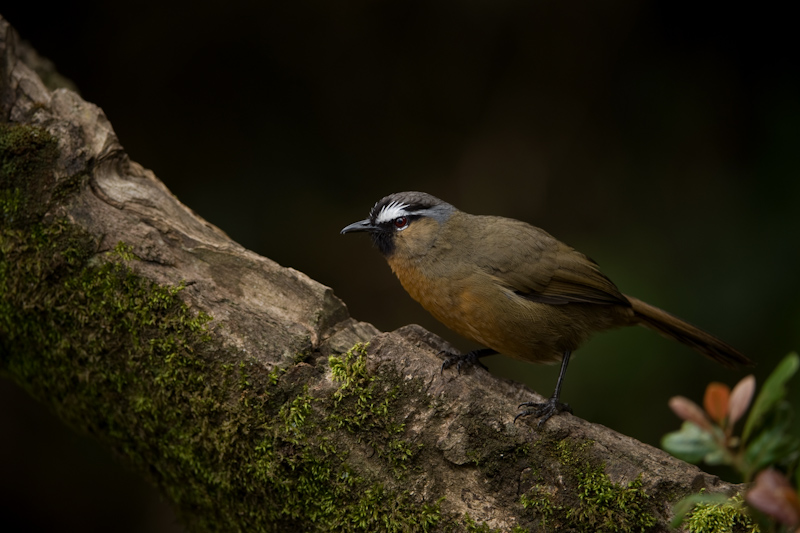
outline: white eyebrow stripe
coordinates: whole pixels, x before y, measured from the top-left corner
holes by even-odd
[[[379,224],[391,221],[398,217],[404,216],[408,216],[406,210],[410,205],[394,201],[382,207],[376,218],[375,222]]]

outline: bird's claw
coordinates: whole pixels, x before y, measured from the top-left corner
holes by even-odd
[[[572,413],[572,409],[568,404],[560,402],[557,398],[553,397],[544,402],[525,402],[519,405],[518,408],[527,407],[532,409],[526,409],[518,414],[514,419],[514,423],[521,417],[533,415],[534,417],[539,419],[537,427],[541,427],[544,423],[554,415],[563,412]]]

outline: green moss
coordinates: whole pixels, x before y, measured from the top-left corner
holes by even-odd
[[[0,123],[0,174],[3,178],[2,184],[4,188],[8,186],[8,180],[15,179],[25,175],[39,175],[50,170],[58,154],[57,142],[46,130],[34,126]],[[28,181],[29,186],[37,185]]]
[[[377,453],[381,457],[389,461],[396,476],[400,477],[418,448],[400,438],[405,428],[404,424],[394,422],[390,414],[392,404],[397,402],[401,387],[387,383],[387,378],[379,379],[375,376],[369,375],[366,369],[366,345],[359,344],[341,357],[332,355],[329,360],[333,380],[340,383],[338,390],[333,394],[333,403],[329,420],[334,428],[344,428],[358,436],[359,440],[365,440]]]
[[[20,211],[22,206],[22,192],[19,188],[0,189],[0,205],[2,208],[0,215],[4,224],[12,223],[13,221]]]
[[[48,210],[53,193],[58,189],[52,170],[54,164],[58,157],[57,140],[44,129],[31,126],[0,123],[0,210],[0,224],[7,227],[18,227],[40,218]],[[61,180],[65,183],[70,180]]]
[[[135,273],[136,256],[130,246],[121,242],[109,253],[96,255],[96,241],[76,226],[48,215],[58,189],[51,169],[58,156],[55,140],[43,131],[23,126],[1,125],[0,134],[2,153],[0,202],[0,371],[48,405],[71,427],[93,435],[114,449],[121,459],[161,489],[191,529],[205,531],[431,531],[441,519],[439,503],[422,505],[403,492],[389,490],[348,464],[348,443],[336,442],[328,428],[335,425],[369,433],[368,439],[388,469],[401,469],[413,449],[399,438],[403,428],[389,413],[400,397],[396,387],[367,374],[362,346],[341,357],[336,376],[342,382],[335,398],[311,396],[301,372],[317,372],[311,365],[298,363],[310,354],[299,354],[294,366],[267,371],[260,362],[229,353],[216,344],[207,327],[212,317],[189,308],[181,298],[182,282],[163,287]],[[79,176],[69,179],[61,200],[81,189]]]
[[[533,511],[534,516],[538,517],[540,529],[546,530],[554,524],[554,516],[557,511],[561,512],[563,509],[553,503],[552,495],[539,485],[534,485],[530,490],[520,496],[520,502],[525,509]]]
[[[696,505],[690,514],[686,518],[683,523],[690,533],[732,533],[736,531],[751,533],[758,533],[760,529],[746,512],[742,495],[737,495],[722,503],[701,503]]]
[[[544,483],[544,476],[535,476],[540,480],[521,496],[520,501],[524,508],[531,511],[538,520],[541,528],[546,530],[555,529],[570,531],[621,532],[645,531],[656,525],[656,519],[650,511],[652,504],[649,497],[642,489],[641,479],[637,479],[625,485],[614,484],[604,472],[604,467],[591,459],[586,450],[594,444],[590,441],[576,442],[568,439],[557,442],[552,448],[556,458],[565,471],[561,473],[561,483],[566,485],[565,490],[560,491],[561,503],[555,504],[555,495],[548,488],[554,483]]]

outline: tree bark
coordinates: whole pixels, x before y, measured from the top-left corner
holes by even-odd
[[[2,168],[0,183],[0,371],[47,404],[75,430],[92,433],[162,491],[191,530],[356,531],[462,531],[479,526],[501,530],[666,531],[673,503],[691,491],[736,492],[734,487],[659,450],[571,415],[556,416],[540,429],[533,420],[513,421],[517,403],[543,399],[524,387],[476,369],[439,372],[444,342],[416,325],[383,334],[370,324],[354,321],[330,288],[243,248],[178,201],[153,174],[127,157],[102,110],[66,88],[46,87],[34,68],[44,65],[0,17],[0,85]]]

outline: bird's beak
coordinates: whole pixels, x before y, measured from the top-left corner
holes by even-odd
[[[347,226],[341,230],[340,234],[343,234],[351,232],[372,232],[377,229],[368,218],[351,224]]]

